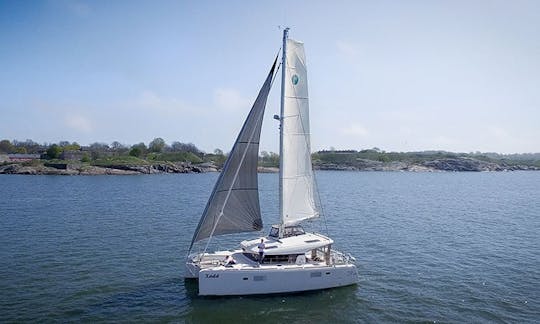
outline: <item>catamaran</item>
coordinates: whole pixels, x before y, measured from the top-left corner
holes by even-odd
[[[228,234],[263,230],[263,225],[259,201],[257,168],[259,149],[259,141],[266,102],[273,81],[277,63],[276,58],[226,161],[197,227],[190,246],[186,263],[186,278],[198,279],[199,295],[238,295],[288,293],[324,289],[356,284],[359,279],[354,257],[331,248],[334,241],[326,235],[305,231],[301,223],[320,217],[320,208],[316,200],[316,186],[311,160],[308,94],[306,62],[303,43],[289,38],[287,27],[283,32],[283,39],[281,63],[281,99],[280,116],[273,116],[280,121],[280,152],[279,189],[280,223],[272,226],[268,235],[262,238],[242,241],[237,249],[207,252],[212,237]],[[193,252],[195,243],[205,246],[202,252]]]

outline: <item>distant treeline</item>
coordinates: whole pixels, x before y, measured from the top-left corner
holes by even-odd
[[[217,149],[212,153],[206,153],[201,150],[191,143],[184,143],[176,141],[169,145],[161,138],[156,138],[147,144],[142,142],[134,145],[126,145],[114,140],[111,144],[96,142],[86,146],[82,146],[76,142],[62,141],[57,143],[43,144],[37,143],[32,140],[20,141],[14,141],[4,140],[0,141],[0,154],[39,154],[42,159],[57,160],[79,160],[83,162],[97,162],[95,164],[104,164],[108,161],[112,163],[116,162],[135,163],[146,164],[143,162],[159,161],[182,162],[200,163],[207,162],[213,162],[219,165],[225,162],[226,157],[222,151]]]
[[[216,149],[211,153],[207,153],[201,150],[194,144],[175,141],[169,145],[161,138],[155,138],[147,144],[142,142],[134,145],[125,145],[115,140],[111,144],[95,142],[85,147],[75,142],[64,141],[48,144],[41,144],[29,139],[25,141],[12,141],[5,139],[0,141],[0,154],[39,154],[41,159],[58,160],[77,160],[98,165],[121,163],[147,164],[154,162],[189,162],[197,164],[210,161],[219,167],[226,161],[226,154],[220,149]],[[332,163],[338,165],[348,165],[353,166],[362,160],[369,160],[383,162],[397,162],[420,163],[439,159],[458,158],[470,158],[487,162],[502,163],[506,165],[526,165],[540,167],[540,153],[507,154],[474,152],[466,153],[455,153],[443,151],[401,152],[386,152],[378,148],[360,150],[322,150],[312,154],[314,165]],[[259,161],[261,166],[268,167],[279,167],[279,155],[273,152],[261,151]]]
[[[490,152],[488,153],[477,152],[463,153],[457,153],[442,151],[399,152],[386,152],[377,148],[372,148],[358,151],[354,150],[323,150],[312,154],[313,164],[322,163],[332,163],[340,165],[355,165],[360,159],[384,162],[392,162],[396,161],[401,162],[416,163],[420,164],[424,162],[443,159],[470,158],[477,160],[508,165],[526,165],[540,167],[540,153],[503,154]]]

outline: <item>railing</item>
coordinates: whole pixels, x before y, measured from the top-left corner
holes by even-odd
[[[356,259],[351,255],[348,253],[346,254],[335,250],[331,250],[331,259],[333,264],[348,264],[355,263]]]

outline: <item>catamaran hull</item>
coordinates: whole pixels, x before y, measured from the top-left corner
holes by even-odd
[[[358,280],[357,267],[353,264],[340,265],[325,267],[314,267],[279,269],[229,269],[224,267],[209,269],[204,269],[199,272],[199,295],[204,296],[252,295],[257,294],[290,293],[332,288],[356,284]]]
[[[198,279],[200,270],[200,267],[195,263],[187,263],[186,266],[185,278],[194,279]]]

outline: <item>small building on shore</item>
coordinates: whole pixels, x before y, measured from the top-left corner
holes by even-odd
[[[38,160],[42,157],[41,156],[40,154],[27,154],[18,153],[14,154],[7,154],[8,162],[26,162],[34,160]]]
[[[60,154],[59,158],[62,160],[66,160],[79,161],[85,156],[90,156],[90,152],[85,152],[81,150],[67,150],[69,151],[64,151]]]

